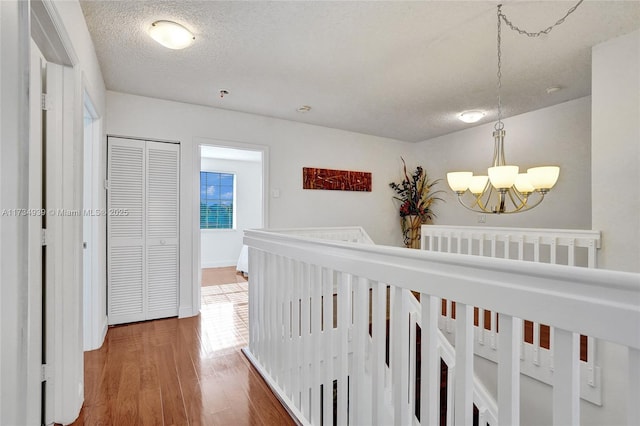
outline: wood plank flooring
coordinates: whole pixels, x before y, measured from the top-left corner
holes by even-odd
[[[76,425],[295,425],[293,421],[263,380],[240,351],[248,342],[247,282],[231,268],[222,268],[230,270],[206,271],[203,275],[203,301],[201,314],[196,317],[181,319],[174,318],[144,322],[109,328],[104,344],[99,350],[85,352],[85,402]]]

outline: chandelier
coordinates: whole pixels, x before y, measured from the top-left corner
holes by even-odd
[[[579,0],[565,15],[554,24],[539,32],[528,32],[517,27],[501,12],[502,5],[497,5],[497,85],[498,119],[494,126],[493,136],[494,140],[493,166],[488,168],[487,175],[480,175],[474,176],[470,171],[451,172],[447,173],[447,181],[452,190],[456,192],[459,202],[467,209],[481,213],[504,214],[522,212],[532,209],[540,204],[558,180],[560,168],[556,166],[545,166],[529,168],[526,173],[519,173],[519,166],[506,164],[504,149],[504,140],[506,132],[504,128],[501,98],[502,75],[501,66],[501,24],[502,20],[513,30],[520,34],[532,37],[538,37],[549,32],[564,21],[584,0]],[[471,196],[465,196],[468,190]],[[465,202],[465,198],[472,201]]]

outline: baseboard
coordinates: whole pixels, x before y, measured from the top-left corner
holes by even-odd
[[[181,307],[180,309],[179,307],[178,317],[181,318],[193,317],[199,314],[199,309],[194,313],[192,308],[190,307]]]
[[[294,404],[285,394],[275,381],[273,381],[263,368],[258,360],[253,355],[248,346],[241,349],[242,352],[252,365],[255,368],[274,394],[278,399],[294,421],[300,426],[309,424],[304,421],[304,415],[296,408]]]
[[[232,260],[210,261],[202,261],[201,264],[201,268],[212,268],[225,267],[236,266],[237,264],[237,259],[233,260],[232,258]]]
[[[98,347],[99,348],[101,347],[105,340],[108,329],[108,317],[105,315],[103,318],[103,323],[101,328],[101,332],[100,343]]]

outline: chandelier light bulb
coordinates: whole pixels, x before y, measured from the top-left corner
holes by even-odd
[[[469,190],[472,194],[477,195],[482,193],[485,189],[487,184],[488,178],[485,174],[480,176],[472,176],[469,186]]]
[[[161,20],[153,23],[149,30],[149,35],[157,42],[165,47],[175,50],[183,49],[189,46],[195,39],[194,35],[182,25],[172,21]]]
[[[526,173],[519,173],[515,181],[514,186],[520,193],[524,194],[528,194],[532,193],[535,189],[531,182],[530,176]]]
[[[536,190],[540,190],[547,191],[553,187],[557,181],[559,176],[559,167],[555,166],[543,166],[541,167],[530,168],[527,170],[527,174],[532,184]]]
[[[471,179],[473,174],[472,172],[448,172],[447,175],[447,181],[449,185],[453,191],[461,193],[466,191],[470,184]]]
[[[516,180],[519,170],[519,166],[506,165],[508,166],[500,166],[490,167],[488,170],[489,179],[492,185],[497,189],[507,189],[513,186]]]

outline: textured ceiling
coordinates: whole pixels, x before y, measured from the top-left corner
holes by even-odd
[[[223,108],[415,142],[470,127],[456,118],[457,113],[470,109],[487,110],[487,115],[479,124],[496,119],[496,5],[494,1],[346,2],[81,1],[108,90]],[[507,117],[591,94],[591,46],[640,28],[640,1],[585,1],[567,21],[548,35],[529,39],[503,27],[503,106]],[[532,32],[550,26],[572,6],[575,1],[504,1],[503,11],[515,24]],[[195,44],[185,50],[173,51],[160,46],[147,35],[147,28],[156,20],[176,20],[196,34]],[[311,105],[312,111],[302,114],[295,111],[300,105]],[[547,95],[546,88],[559,85],[564,89]],[[226,89],[231,93],[221,99],[218,90]]]

